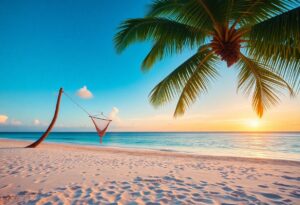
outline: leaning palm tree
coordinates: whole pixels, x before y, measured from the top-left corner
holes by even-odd
[[[258,116],[262,117],[265,110],[271,106],[278,103],[284,90],[288,91],[291,96],[300,90],[300,0],[155,0],[150,6],[149,13],[143,18],[129,19],[121,24],[115,38],[116,51],[121,52],[129,45],[135,42],[149,40],[153,41],[153,46],[142,63],[142,70],[149,70],[157,60],[161,60],[165,56],[179,53],[186,49],[190,49],[196,53],[176,68],[155,87],[150,94],[150,102],[155,106],[160,106],[176,98],[178,99],[174,116],[182,115],[191,104],[196,101],[197,97],[207,91],[209,85],[218,75],[217,61],[226,61],[228,68],[232,66],[238,71],[238,84],[237,89],[248,95],[252,95],[252,105]]]

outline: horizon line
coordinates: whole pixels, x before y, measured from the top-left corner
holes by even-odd
[[[106,133],[300,133],[300,129],[299,131],[109,131]],[[98,133],[95,131],[53,131],[50,133]],[[44,133],[44,131],[0,131],[0,133]]]

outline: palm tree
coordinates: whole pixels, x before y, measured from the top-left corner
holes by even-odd
[[[300,0],[155,0],[150,6],[148,13],[145,17],[126,20],[120,26],[115,38],[116,51],[121,52],[129,45],[135,42],[149,40],[153,41],[153,46],[142,63],[142,69],[146,71],[150,69],[154,63],[167,55],[177,54],[187,48],[195,50],[195,54],[176,68],[155,87],[150,94],[150,101],[155,107],[163,105],[178,97],[174,116],[182,115],[191,104],[196,101],[197,97],[208,90],[208,86],[218,75],[217,61],[226,61],[228,67],[234,66],[238,73],[238,84],[237,89],[248,95],[252,95],[252,105],[258,116],[262,117],[265,110],[279,102],[281,93],[286,89],[292,97],[300,88]]]

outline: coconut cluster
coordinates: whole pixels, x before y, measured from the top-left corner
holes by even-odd
[[[224,27],[220,29],[218,29],[215,33],[211,42],[211,46],[215,54],[220,55],[221,59],[227,62],[227,66],[229,67],[238,61],[240,56],[240,52],[242,39],[240,38],[240,34],[238,33],[236,29],[232,28],[229,29]]]

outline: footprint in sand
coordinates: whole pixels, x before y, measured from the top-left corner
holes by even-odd
[[[233,191],[230,187],[226,186],[222,188],[224,191],[228,192],[232,192]]]
[[[60,192],[63,191],[64,191],[68,188],[64,187],[59,187],[55,189]]]
[[[205,204],[213,204],[214,203],[211,199],[207,199],[201,198],[203,199],[197,199],[199,198],[195,199],[193,197],[193,200],[197,202],[201,202]]]
[[[266,185],[258,185],[258,187],[264,188],[268,188],[268,186]]]
[[[285,184],[277,182],[275,182],[272,184],[279,186],[291,188],[298,188],[296,186]]]
[[[141,193],[139,192],[132,192],[130,193],[132,197],[137,198],[135,197],[140,197],[141,195]]]
[[[155,193],[159,194],[163,192],[163,190],[161,189],[157,189],[159,190],[155,190],[154,189]]]
[[[193,193],[192,196],[196,198],[199,198],[201,195],[198,193]]]
[[[260,194],[265,197],[271,199],[275,200],[273,199],[278,200],[276,199],[281,199],[282,197],[276,194],[270,193],[265,193],[261,192]]]
[[[283,175],[285,176],[280,176],[283,178],[290,180],[300,181],[300,177],[294,177]]]
[[[143,195],[150,195],[150,192],[148,191],[143,191]]]
[[[75,191],[75,198],[80,198],[82,196],[83,192],[81,189],[79,189]]]
[[[152,202],[147,202],[146,205],[160,205],[160,203]]]
[[[127,190],[131,188],[131,186],[127,185],[120,188],[123,188],[121,189]]]
[[[113,191],[106,191],[106,194],[111,195],[115,194],[115,192]]]
[[[108,186],[109,189],[115,189],[115,186]]]
[[[177,198],[181,200],[185,199],[187,197],[184,195],[178,194],[180,195],[176,195]]]
[[[291,197],[300,199],[300,191],[292,191],[290,194]]]

